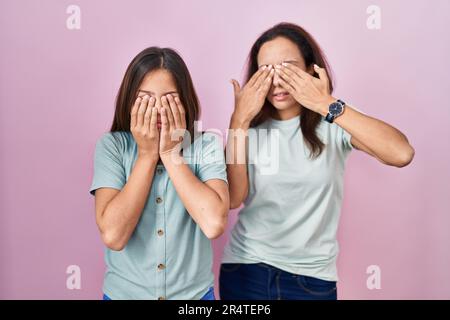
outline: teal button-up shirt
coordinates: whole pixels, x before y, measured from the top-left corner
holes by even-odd
[[[214,283],[212,268],[213,256],[211,243],[186,210],[162,164],[157,164],[150,192],[139,221],[125,248],[119,252],[105,248],[105,260],[107,268],[104,279],[103,292],[112,299],[200,299]],[[106,132],[96,143],[94,166],[94,174],[90,192],[93,196],[96,189],[103,187],[122,189],[129,177],[137,157],[137,145],[131,132]],[[221,137],[210,132],[198,136],[183,155],[194,174],[203,182],[212,179],[221,179],[227,182],[225,161]]]

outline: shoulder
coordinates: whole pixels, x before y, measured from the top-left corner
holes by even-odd
[[[247,134],[249,143],[251,144],[255,141],[257,140],[258,135],[261,131],[262,130],[263,131],[272,129],[271,123],[270,119],[266,119],[266,120],[259,124],[253,127],[250,127]]]
[[[203,151],[206,149],[216,148],[216,147],[221,145],[223,142],[222,134],[221,136],[219,133],[208,131],[203,131],[205,132],[200,132],[194,141],[194,147],[196,150]]]
[[[256,126],[251,128],[252,129],[267,129],[271,127],[270,125],[271,123],[270,118],[267,119]]]
[[[117,131],[113,132],[107,132],[102,134],[98,140],[96,144],[97,148],[104,148],[111,149],[118,152],[123,153],[127,148],[134,140],[130,132],[122,131]]]
[[[184,156],[193,159],[194,163],[200,164],[209,159],[218,159],[223,156],[224,151],[223,144],[223,135],[215,132],[207,131],[202,132],[198,132],[195,137],[194,142],[190,146],[190,147],[184,150]]]
[[[340,126],[335,123],[330,123],[326,121],[324,117],[322,117],[322,121],[319,124],[316,131],[321,137],[327,141],[323,141],[329,143],[331,140],[340,146],[350,150],[352,149],[351,140],[351,136],[349,132],[348,132]]]

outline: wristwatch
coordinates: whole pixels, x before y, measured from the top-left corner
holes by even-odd
[[[334,102],[329,105],[328,113],[325,118],[326,121],[330,123],[333,123],[334,119],[341,115],[344,111],[345,106],[345,102],[339,99],[338,100]]]

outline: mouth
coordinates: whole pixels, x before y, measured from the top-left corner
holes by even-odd
[[[271,96],[273,96],[274,100],[278,101],[282,101],[287,99],[289,97],[289,93],[287,92],[277,92],[279,93],[275,93]]]
[[[158,113],[157,118],[157,127],[160,128],[162,123],[161,121],[161,117]]]

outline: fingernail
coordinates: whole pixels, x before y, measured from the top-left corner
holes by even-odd
[[[265,65],[261,68],[264,70],[268,67]]]
[[[282,66],[287,66],[288,65],[285,61],[284,63],[283,61]]]

